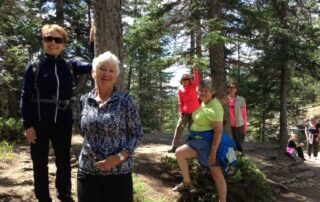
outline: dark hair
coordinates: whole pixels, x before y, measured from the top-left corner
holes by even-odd
[[[229,81],[227,87],[231,87],[229,86],[233,85],[237,88],[235,89],[238,89],[238,84],[234,81]]]
[[[235,93],[236,97],[238,93],[238,86],[237,82],[236,82],[232,80],[230,81],[229,81],[227,86],[228,88],[232,86],[231,85],[235,86],[237,91]],[[228,93],[229,95],[229,92]]]

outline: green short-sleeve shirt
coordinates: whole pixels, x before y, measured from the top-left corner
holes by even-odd
[[[207,105],[203,103],[201,105],[192,115],[193,122],[191,126],[191,130],[196,131],[201,131],[212,130],[212,122],[216,121],[219,122],[223,122],[223,116],[224,112],[222,107],[220,103],[217,99],[212,99]]]

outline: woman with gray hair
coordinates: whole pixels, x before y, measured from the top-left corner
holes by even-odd
[[[84,202],[93,201],[97,202],[112,201],[133,201],[132,166],[133,162],[132,155],[134,151],[142,139],[143,135],[141,123],[137,108],[134,104],[132,98],[127,94],[121,92],[114,86],[120,73],[118,58],[110,52],[106,52],[93,59],[93,66],[92,75],[95,82],[95,88],[90,92],[82,96],[79,102],[77,111],[78,115],[77,117],[81,134],[84,138],[84,140],[79,159],[78,179],[77,182],[78,202]]]
[[[207,81],[200,84],[198,88],[199,96],[202,102],[200,106],[192,115],[193,122],[189,133],[187,143],[178,148],[175,153],[183,178],[183,182],[177,185],[173,190],[178,191],[191,190],[193,187],[189,173],[189,170],[187,160],[191,158],[197,158],[200,165],[209,171],[216,185],[220,201],[225,202],[227,194],[227,185],[223,173],[230,164],[234,164],[236,160],[235,154],[233,148],[235,148],[235,144],[229,136],[223,133],[223,117],[224,111],[219,101],[213,97],[214,93],[211,83]]]

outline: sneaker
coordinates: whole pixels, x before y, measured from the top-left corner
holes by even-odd
[[[175,153],[176,149],[176,147],[173,147],[166,152],[170,153]]]
[[[189,191],[193,189],[194,189],[194,187],[192,183],[190,182],[181,182],[180,184],[176,185],[173,189],[173,191]]]

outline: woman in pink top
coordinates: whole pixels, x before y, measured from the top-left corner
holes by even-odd
[[[229,110],[229,115],[233,138],[235,140],[237,147],[238,150],[243,153],[243,148],[244,136],[246,135],[247,131],[247,116],[246,103],[244,98],[238,95],[237,96],[237,91],[238,87],[237,83],[233,81],[230,81],[228,85]]]
[[[174,137],[172,141],[172,148],[167,152],[171,153],[174,153],[179,143],[181,136],[186,125],[188,124],[188,128],[189,130],[192,123],[192,114],[199,106],[200,105],[198,100],[197,91],[196,89],[198,85],[199,81],[199,75],[197,70],[195,66],[193,66],[193,74],[194,78],[193,82],[192,82],[189,74],[184,74],[181,78],[180,83],[181,81],[181,86],[179,87],[178,94],[179,114],[179,118],[175,131]]]

